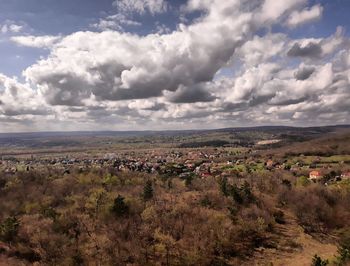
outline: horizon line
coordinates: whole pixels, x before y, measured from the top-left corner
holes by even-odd
[[[250,126],[246,126],[215,128],[209,129],[211,128],[203,129],[165,129],[153,130],[149,129],[141,130],[67,130],[39,131],[30,131],[8,132],[0,132],[0,135],[7,134],[29,134],[52,133],[114,133],[143,132],[180,132],[203,131],[213,131],[217,130],[240,129],[244,129],[267,128],[274,128],[272,127],[281,128],[301,128],[305,129],[310,128],[316,128],[339,127],[350,127],[350,124],[329,124],[331,125],[299,126],[277,125],[270,125]]]

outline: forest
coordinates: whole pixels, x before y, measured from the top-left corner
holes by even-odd
[[[345,152],[349,133],[338,135],[314,140],[298,144],[291,150],[289,146],[266,150],[244,150],[234,153],[210,147],[197,150],[181,149],[182,153],[168,151],[179,163],[164,163],[162,170],[142,171],[135,168],[125,169],[117,166],[116,160],[110,165],[104,163],[82,167],[72,164],[64,172],[54,164],[48,163],[37,167],[17,168],[15,172],[0,171],[0,265],[348,265],[350,258],[350,179],[340,178],[341,174],[349,170],[349,163],[344,156],[329,162],[328,172],[321,180],[314,182],[307,177],[309,169],[305,166],[292,170],[302,160],[305,165],[311,157],[299,157],[305,147],[318,145],[318,150],[333,147],[334,153]],[[209,158],[215,155],[217,159],[202,160],[192,167],[198,169],[182,174],[170,169],[184,169],[194,152]],[[272,168],[266,163],[267,159],[283,162],[284,167],[276,163]],[[316,166],[325,165],[318,157]],[[208,169],[200,172],[204,165]],[[229,158],[235,162],[225,162]],[[344,145],[335,146],[343,141]],[[293,166],[293,160],[299,161]]]

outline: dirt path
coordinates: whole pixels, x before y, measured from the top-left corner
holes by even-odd
[[[249,265],[257,265],[290,266],[310,266],[313,257],[316,253],[324,259],[332,259],[337,252],[337,246],[329,241],[322,242],[305,233],[302,227],[298,225],[295,217],[289,212],[284,211],[286,223],[285,224],[276,226],[281,238],[282,239],[277,249],[262,249],[257,251],[253,261],[251,261]]]

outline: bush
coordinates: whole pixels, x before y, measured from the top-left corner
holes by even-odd
[[[276,210],[273,214],[273,218],[274,217],[276,223],[281,224],[285,224],[284,212],[280,210],[277,211]]]
[[[5,219],[5,220],[0,226],[0,239],[6,242],[10,242],[14,240],[18,233],[19,223],[18,219],[15,217],[9,217]]]
[[[310,184],[311,183],[309,179],[308,178],[304,176],[300,176],[297,180],[297,185],[300,186],[306,186]]]
[[[45,209],[45,207],[41,209],[41,213],[43,217],[53,219],[51,220],[56,220],[58,218],[59,214],[54,208],[50,207],[46,207]]]
[[[253,194],[249,183],[245,181],[244,184],[239,187],[236,185],[229,186],[229,193],[230,195],[237,204],[244,204],[242,203],[248,204],[254,201],[255,199]]]
[[[324,260],[316,254],[316,256],[315,254],[312,260],[312,266],[325,266],[329,264],[329,261],[328,260]]]
[[[205,195],[201,200],[200,202],[201,206],[206,207],[212,207],[212,203],[208,195]]]
[[[286,179],[283,179],[282,181],[282,185],[284,185],[287,189],[291,189],[292,187],[292,185],[290,181]]]

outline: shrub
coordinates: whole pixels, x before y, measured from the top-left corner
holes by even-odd
[[[56,220],[58,218],[59,214],[54,208],[50,207],[46,207],[45,209],[45,207],[41,209],[41,213],[43,217],[48,218],[54,220]]]
[[[4,241],[9,242],[13,241],[14,239],[17,235],[19,226],[19,222],[17,218],[15,217],[9,217],[5,219],[5,220],[0,226],[0,239]]]
[[[292,187],[292,185],[290,181],[286,179],[283,179],[282,182],[282,186],[283,184],[286,188],[291,189]]]
[[[251,188],[248,182],[245,181],[244,184],[239,187],[236,185],[229,186],[229,193],[230,195],[236,203],[241,204],[246,203],[244,204],[248,204],[254,201],[254,196],[251,190]]]
[[[324,260],[316,254],[316,256],[315,254],[312,260],[312,266],[325,266],[329,264],[329,261],[328,260]]]
[[[205,195],[201,200],[200,202],[201,206],[206,207],[211,207],[212,205],[212,203],[208,195]]]
[[[310,184],[311,183],[309,179],[308,178],[304,176],[300,176],[297,180],[297,185],[300,186],[306,186]]]
[[[274,217],[276,223],[281,224],[285,224],[285,221],[284,212],[280,210],[277,210],[279,211],[275,211],[273,214],[273,218]]]

